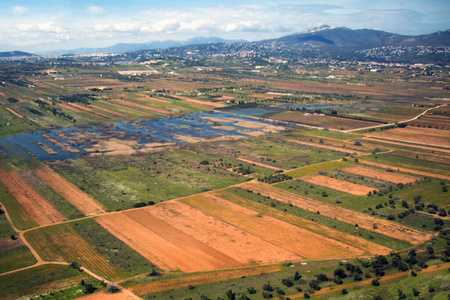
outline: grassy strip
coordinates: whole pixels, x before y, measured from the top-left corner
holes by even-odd
[[[296,178],[307,175],[316,175],[318,170],[322,169],[326,171],[330,171],[347,166],[351,165],[351,163],[350,162],[342,161],[332,161],[330,162],[326,162],[312,165],[299,168],[298,169],[287,172],[285,173],[288,175],[294,178]]]
[[[4,297],[19,298],[23,296],[44,293],[52,288],[48,286],[47,288],[43,287],[56,281],[74,278],[85,278],[85,275],[77,270],[63,265],[45,265],[5,275],[0,275],[0,298]]]
[[[347,223],[338,221],[331,218],[302,209],[285,203],[279,202],[257,194],[248,192],[245,190],[238,188],[231,188],[226,190],[239,196],[270,207],[289,214],[308,220],[313,221],[344,233],[352,235],[392,249],[399,250],[411,247],[410,243],[392,238],[387,236],[358,227],[352,225]],[[266,214],[269,210],[262,213]]]
[[[1,213],[0,216],[0,239],[3,238],[9,238],[12,236],[10,235],[15,235],[17,234],[12,228],[9,222],[4,213]],[[1,205],[0,208],[2,208]]]
[[[37,261],[35,258],[26,246],[21,246],[16,248],[1,252],[0,253],[0,273],[22,268],[35,264]]]
[[[0,195],[1,203],[7,211],[13,223],[18,229],[22,230],[37,227],[38,225],[25,210],[15,199],[9,192],[4,185],[0,181]]]
[[[70,224],[73,229],[92,246],[93,246],[95,250],[103,256],[114,266],[124,274],[124,277],[129,277],[151,271],[154,265],[124,243],[111,234],[92,219],[87,219],[79,221]]]

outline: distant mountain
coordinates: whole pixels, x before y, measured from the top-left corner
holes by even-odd
[[[182,41],[169,40],[163,41],[154,41],[146,43],[120,43],[112,46],[99,48],[81,48],[70,50],[64,50],[48,51],[40,53],[42,54],[55,54],[59,55],[66,54],[78,54],[101,53],[107,53],[128,52],[144,50],[161,49],[165,48],[180,47],[184,46],[202,44],[221,43],[225,43],[248,42],[244,40],[228,40],[216,37],[198,37]]]
[[[438,32],[426,35],[412,36],[400,35],[378,30],[366,29],[360,29],[354,30],[344,27],[330,27],[326,25],[304,32],[290,35],[276,39],[265,40],[257,43],[275,46],[280,44],[290,48],[303,49],[312,49],[316,48],[329,49],[336,48],[351,50],[358,50],[390,46],[446,46],[450,45],[450,30]]]
[[[19,51],[11,51],[7,52],[0,52],[0,58],[5,58],[22,57],[28,57],[35,56],[35,55],[30,53]]]

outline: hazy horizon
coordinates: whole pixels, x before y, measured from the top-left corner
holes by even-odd
[[[20,50],[30,52],[39,52],[66,49],[107,47],[120,43],[143,43],[170,40],[184,41],[196,37],[219,37],[225,39],[242,39],[253,41],[279,37],[307,30],[324,23],[335,28],[343,26],[353,29],[376,29],[404,35],[417,35],[450,29],[450,3],[440,0],[424,1],[418,0],[405,2],[385,1],[375,1],[371,2],[344,0],[316,3],[285,0],[275,3],[264,0],[257,1],[251,0],[238,1],[230,0],[216,2],[212,1],[154,1],[132,0],[126,2],[101,0],[93,1],[64,1],[46,0],[37,2],[29,0],[10,2],[1,0],[2,6],[0,28],[0,51]]]

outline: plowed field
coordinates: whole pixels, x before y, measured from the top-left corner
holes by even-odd
[[[0,179],[9,191],[22,206],[31,217],[40,225],[48,225],[63,221],[65,220],[64,216],[59,212],[39,194],[27,183],[23,179],[16,171],[7,172],[0,168]]]
[[[59,194],[63,197],[80,211],[87,215],[87,216],[96,214],[101,213],[105,211],[102,205],[92,198],[86,194],[57,174],[48,167],[37,169],[33,171],[50,186]]]
[[[365,155],[369,154],[367,152],[359,151],[351,149],[329,145],[327,145],[310,142],[299,140],[290,139],[286,139],[286,141],[309,146],[320,148],[337,151],[345,153],[355,153],[359,155]]]
[[[34,249],[38,252],[41,258],[45,261],[76,262],[96,273],[111,279],[116,279],[120,277],[120,272],[108,263],[106,259],[98,253],[67,224],[62,224],[38,229],[26,233],[25,236]]]
[[[232,225],[207,214],[198,209],[178,201],[168,201],[152,207],[150,213],[168,222],[174,227],[179,229],[196,239],[228,255],[242,264],[248,264],[252,262],[263,263],[269,263],[281,261],[289,257],[296,258],[293,254],[264,240],[259,237],[244,231]]]
[[[377,189],[341,180],[326,176],[320,175],[311,176],[307,175],[309,176],[304,176],[300,178],[303,181],[315,184],[333,189],[355,195],[364,196]]]
[[[174,241],[170,238],[166,239],[165,233],[157,230],[159,229],[151,230],[140,224],[123,213],[109,214],[96,219],[98,223],[143,256],[156,265],[161,269],[170,271],[179,270],[186,272],[192,272],[204,270],[211,270],[215,268],[211,263],[203,260],[204,257],[197,257],[186,250],[182,240]],[[204,253],[205,257],[208,254]]]
[[[298,255],[304,259],[317,259],[347,257],[353,256],[352,252],[341,245],[333,243],[323,236],[269,216],[262,215],[255,211],[222,199],[212,194],[205,194],[198,196],[184,199],[181,201],[198,208],[215,217],[233,225],[247,232],[260,237],[265,240]],[[361,250],[354,250],[358,252]]]
[[[401,183],[405,184],[410,183],[416,183],[417,178],[401,174],[390,172],[380,170],[356,165],[343,168],[340,170],[350,173],[362,176],[378,179],[389,182],[396,183]]]
[[[415,244],[420,244],[431,238],[433,235],[427,232],[407,227],[397,223],[377,218],[333,205],[325,203],[282,190],[270,185],[253,181],[244,183],[239,186],[242,188],[251,190],[255,193],[259,193],[264,196],[268,196],[272,198],[285,203],[292,204],[300,208],[313,212],[319,211],[320,214],[349,224],[358,224],[358,226],[368,230],[380,233],[384,235]],[[375,230],[373,224],[378,224]]]
[[[20,118],[23,118],[23,116],[16,112],[12,109],[10,108],[6,108],[6,110],[7,110],[16,116]]]
[[[389,130],[373,132],[369,134],[364,134],[367,136],[383,138],[401,141],[410,142],[426,145],[435,146],[450,147],[450,131],[446,130],[440,130],[432,128],[425,128],[411,127],[409,126],[405,128],[397,128]]]

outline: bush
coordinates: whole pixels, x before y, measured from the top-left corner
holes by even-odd
[[[372,285],[375,286],[379,286],[380,284],[378,280],[379,279],[373,279],[371,282]]]
[[[354,145],[357,146],[361,146],[362,145],[361,140],[355,140]]]

